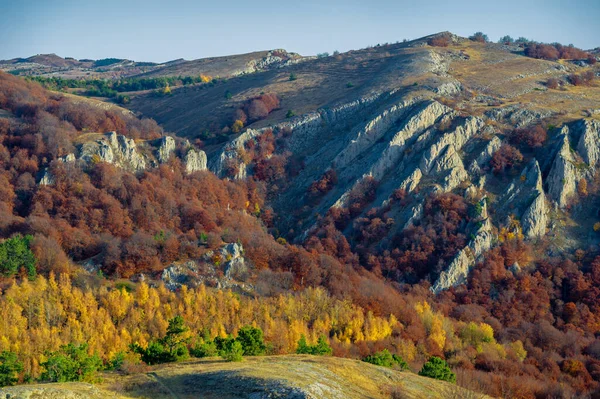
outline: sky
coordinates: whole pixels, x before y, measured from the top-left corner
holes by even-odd
[[[141,61],[163,62],[179,58],[192,59],[280,48],[306,55],[363,48],[367,46],[416,38],[443,31],[449,31],[462,36],[468,36],[477,31],[483,31],[494,41],[506,34],[516,37],[522,36],[542,42],[558,42],[588,49],[600,46],[600,0],[498,0],[494,1],[448,0],[299,0],[294,2],[266,0],[162,0],[0,0],[0,60],[49,53],[81,59],[123,58]]]

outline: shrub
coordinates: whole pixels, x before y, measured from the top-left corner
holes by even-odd
[[[0,355],[0,387],[13,385],[18,382],[18,374],[23,371],[23,364],[18,361],[16,353],[7,351],[3,351]]]
[[[594,81],[595,77],[595,75],[593,71],[587,71],[580,74],[572,74],[568,76],[568,78],[569,82],[575,86],[589,86]]]
[[[550,89],[558,89],[560,84],[560,82],[558,79],[554,78],[550,78],[546,83],[546,86]]]
[[[516,148],[512,146],[507,144],[503,144],[494,154],[491,159],[490,164],[493,169],[494,173],[499,173],[511,168],[522,161],[523,157],[520,151]]]
[[[286,118],[291,118],[297,115],[295,113],[292,109],[288,110],[286,114]]]
[[[441,35],[432,38],[428,40],[428,45],[438,47],[447,47],[450,45],[451,41],[450,37],[447,35]]]
[[[297,77],[295,73],[290,73],[289,77],[289,81],[293,81],[297,80]]]
[[[236,339],[241,345],[243,350],[243,355],[250,356],[256,356],[265,354],[266,346],[264,342],[263,333],[261,329],[250,326],[244,326],[238,331],[238,335]]]
[[[515,41],[510,35],[506,35],[502,37],[498,40],[499,45],[500,44],[502,44],[509,45],[515,43]]]
[[[34,255],[30,248],[30,245],[33,238],[31,235],[22,236],[20,235],[16,235],[13,237],[5,240],[4,242],[0,243],[0,275],[6,277],[11,277],[18,273],[21,269],[25,270],[29,278],[34,278],[36,274],[36,260]]]
[[[298,346],[296,350],[297,354],[325,355],[331,355],[332,349],[329,345],[325,336],[323,335],[319,336],[318,340],[316,345],[307,345],[306,337],[302,334],[300,339],[298,342]]]
[[[109,360],[105,366],[106,371],[107,370],[121,370],[125,362],[125,353],[123,352],[118,352]]]
[[[473,41],[478,42],[484,43],[489,42],[489,39],[487,35],[482,32],[476,32],[476,33],[469,37],[469,39]]]
[[[529,43],[526,47],[524,52],[526,56],[538,59],[552,60],[552,61],[560,59],[560,53],[554,46],[545,44],[535,43]]]
[[[456,383],[456,376],[451,370],[446,362],[442,359],[433,355],[423,366],[419,374],[419,375],[441,380],[446,381],[453,383]]]
[[[243,129],[244,125],[242,121],[238,119],[233,124],[231,128],[231,131],[234,133],[239,133]]]
[[[386,349],[383,350],[375,353],[364,358],[363,357],[363,361],[376,365],[391,368],[397,366],[403,370],[409,370],[408,364],[399,356],[394,354],[393,355]]]
[[[215,338],[215,343],[219,351],[219,355],[224,359],[228,361],[241,361],[243,358],[244,350],[242,344],[231,336],[225,338],[219,337]]]
[[[191,349],[190,348],[190,353],[192,356],[200,358],[218,356],[218,351],[215,342],[209,339],[207,340],[203,339]]]
[[[40,378],[44,381],[53,382],[85,381],[90,382],[95,382],[97,371],[102,368],[102,362],[98,354],[88,355],[88,343],[79,345],[69,344],[61,347],[58,351],[48,354],[48,360],[40,365],[45,369]]]
[[[519,144],[523,143],[532,148],[541,147],[547,139],[547,132],[541,125],[537,125],[529,128],[523,128],[515,130],[510,137],[511,143],[515,144]]]

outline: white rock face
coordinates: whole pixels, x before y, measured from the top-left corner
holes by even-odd
[[[472,163],[469,167],[469,172],[474,174],[480,172],[482,167],[489,162],[494,153],[501,147],[502,143],[500,139],[495,135],[488,143],[484,149]]]
[[[432,292],[436,294],[453,286],[459,285],[465,282],[470,269],[483,254],[491,248],[493,240],[492,227],[491,222],[487,216],[487,203],[484,197],[480,203],[482,208],[480,226],[476,232],[474,237],[465,248],[460,251],[448,266],[447,269],[441,272],[439,277],[431,288]]]
[[[600,122],[596,120],[581,120],[576,124],[575,128],[581,132],[580,138],[577,146],[577,150],[588,165],[594,168],[596,167],[600,158]]]
[[[575,160],[570,150],[568,134],[568,128],[564,127],[562,134],[562,143],[559,151],[554,160],[550,171],[548,175],[548,191],[551,198],[557,203],[560,208],[564,208],[575,194],[576,190],[576,185],[578,174],[574,165]]]
[[[358,131],[352,140],[335,158],[334,163],[338,168],[342,168],[349,164],[354,159],[366,148],[372,145],[384,135],[393,125],[401,117],[406,113],[409,106],[412,105],[412,102],[404,102],[396,104],[382,112],[365,124],[363,128]]]
[[[420,167],[424,174],[429,174],[437,157],[441,154],[444,149],[450,145],[453,145],[455,149],[461,149],[468,140],[476,134],[479,129],[483,126],[483,122],[480,118],[468,117],[465,123],[457,127],[453,132],[445,133],[432,145],[424,151],[420,164]]]
[[[38,184],[43,186],[46,185],[52,185],[55,183],[55,179],[53,175],[52,175],[47,168],[43,172]]]
[[[399,161],[403,154],[406,142],[415,135],[430,127],[443,115],[454,112],[444,105],[434,101],[426,103],[423,108],[413,114],[406,122],[401,129],[391,139],[382,153],[380,157],[372,167],[369,174],[378,180],[391,168]],[[421,166],[421,171],[426,174],[429,169],[424,169]]]
[[[134,140],[121,135],[117,135],[116,132],[111,132],[104,135],[99,139],[92,142],[84,143],[81,148],[79,158],[89,163],[100,161],[113,164],[127,170],[135,172],[141,171],[146,168],[146,160],[137,150],[137,146]]]
[[[207,170],[207,157],[205,151],[197,150],[192,148],[188,150],[187,154],[185,156],[184,160],[186,172],[189,174],[198,171],[202,171]]]
[[[174,291],[183,285],[191,285],[190,282],[198,275],[199,269],[197,263],[191,260],[183,263],[173,263],[162,271],[161,278],[167,288]]]
[[[159,147],[157,151],[157,159],[160,163],[164,163],[168,162],[171,156],[175,150],[176,146],[175,140],[169,136],[164,136],[160,141]]]
[[[545,235],[548,221],[547,218],[547,211],[545,197],[543,193],[538,193],[537,197],[533,200],[532,204],[527,208],[522,217],[521,220],[524,235],[528,238],[539,238]]]
[[[421,180],[422,176],[423,176],[421,170],[417,167],[406,179],[405,178],[401,184],[400,183],[399,189],[402,189],[409,193],[415,190]]]

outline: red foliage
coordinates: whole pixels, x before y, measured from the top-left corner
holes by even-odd
[[[570,83],[576,86],[588,86],[592,84],[595,79],[595,73],[592,71],[587,71],[580,74],[572,74],[568,76],[568,79]]]
[[[533,43],[528,43],[525,49],[525,55],[534,58],[554,61],[560,59],[589,59],[590,54],[573,46],[564,46],[558,43],[553,45],[549,44]]]
[[[507,144],[503,144],[494,154],[490,160],[490,164],[493,169],[494,173],[500,173],[506,170],[511,168],[522,161],[523,157],[519,150],[512,146]]]
[[[428,40],[428,45],[438,47],[447,47],[450,45],[451,41],[450,37],[447,35],[441,35],[432,38]]]
[[[535,148],[540,147],[544,144],[547,139],[547,133],[545,129],[540,125],[536,125],[532,127],[518,129],[512,132],[510,139],[511,143],[518,145],[520,144],[524,144],[529,147]]]

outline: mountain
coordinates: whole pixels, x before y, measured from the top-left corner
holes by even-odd
[[[236,342],[251,326],[270,357],[249,360],[244,370],[252,381],[270,366],[281,375],[286,367],[306,367],[285,356],[295,353],[301,342],[328,345],[334,356],[363,360],[385,349],[417,370],[430,360],[454,371],[461,386],[496,397],[566,397],[596,395],[600,389],[600,297],[599,200],[600,70],[594,56],[573,47],[535,43],[497,44],[468,39],[446,32],[411,41],[382,45],[329,56],[301,57],[280,50],[144,67],[149,74],[122,80],[118,75],[132,61],[108,59],[94,62],[111,77],[100,84],[120,93],[136,92],[120,104],[76,95],[86,86],[49,86],[50,81],[0,74],[0,321],[0,360],[15,367],[7,382],[58,381],[52,363],[69,356],[74,363],[90,358],[90,368],[73,367],[68,380],[86,380],[105,367],[142,379],[186,369],[187,364],[147,369],[141,359],[168,361],[190,352],[204,357],[206,346]],[[370,378],[347,382],[350,387],[381,378],[354,361],[310,359],[307,373],[311,376],[332,366],[342,378],[346,369]],[[226,380],[230,363],[199,362]],[[189,335],[174,348],[169,334],[176,330]],[[211,70],[214,76],[176,77],[171,74],[202,74]],[[223,393],[229,382],[217,386]]]
[[[181,59],[161,63],[145,62],[137,62],[125,59],[109,58],[98,60],[63,58],[54,54],[42,54],[24,58],[19,58],[8,60],[0,60],[0,70],[6,71],[16,75],[71,79],[113,79],[133,77],[142,78],[198,76],[202,75],[225,78],[290,65],[301,61],[305,58],[295,53],[289,53],[281,48],[277,50],[265,51],[219,57],[203,58],[189,61]]]
[[[166,97],[139,96],[130,104],[132,109],[157,120],[164,128],[189,137],[232,118],[232,111],[262,92],[275,93],[282,99],[279,109],[249,126],[245,132],[209,153],[209,167],[216,175],[242,179],[252,175],[270,185],[269,202],[278,217],[273,224],[286,239],[299,243],[311,236],[323,236],[329,226],[343,235],[365,263],[370,256],[375,268],[392,261],[384,253],[394,248],[409,249],[420,220],[433,216],[427,198],[444,193],[458,194],[478,215],[464,216],[467,223],[452,230],[461,247],[445,256],[445,265],[439,265],[439,257],[426,253],[427,262],[406,259],[385,273],[399,274],[397,268],[409,268],[399,276],[417,280],[430,275],[435,293],[465,281],[469,269],[507,232],[535,240],[547,237],[538,250],[556,254],[594,245],[598,241],[591,225],[597,221],[593,195],[581,195],[581,185],[592,185],[596,174],[600,116],[598,87],[570,86],[569,76],[587,68],[574,63],[526,58],[519,47],[475,42],[452,35],[449,47],[437,47],[426,44],[438,35],[410,42],[376,47],[305,62],[279,70],[236,78],[205,90],[183,88]],[[276,143],[273,155],[256,150],[267,136]],[[549,78],[562,82],[561,90],[547,88]],[[539,126],[544,142],[535,142],[535,126]],[[285,114],[290,108],[299,115],[286,120]],[[221,94],[225,92],[233,93],[230,99]]]

